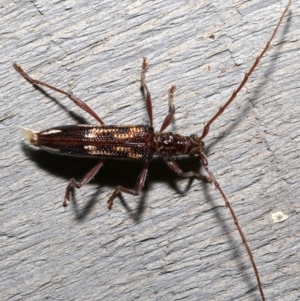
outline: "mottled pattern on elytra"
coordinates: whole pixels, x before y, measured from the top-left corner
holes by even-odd
[[[153,127],[141,125],[135,125],[115,126],[111,125],[105,126],[83,125],[70,126],[66,126],[51,128],[36,134],[36,140],[32,144],[51,152],[64,155],[87,157],[110,158],[128,160],[150,160],[155,152],[152,141],[153,141],[154,132]]]

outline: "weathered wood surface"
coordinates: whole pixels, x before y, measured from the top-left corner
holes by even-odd
[[[141,165],[124,162],[108,162],[92,183],[76,192],[76,202],[65,209],[62,204],[65,188],[72,175],[78,179],[94,165],[94,161],[55,156],[26,147],[21,141],[20,126],[40,130],[53,126],[95,121],[66,98],[47,90],[41,93],[14,71],[11,63],[16,60],[33,76],[74,93],[95,109],[107,124],[132,124],[148,122],[140,87],[139,76],[142,57],[147,56],[150,65],[146,80],[152,93],[155,127],[159,128],[167,112],[167,90],[172,83],[177,86],[175,101],[177,110],[172,129],[182,134],[201,133],[204,124],[233,91],[270,36],[287,1],[245,0],[223,1],[1,1],[1,93],[0,117],[1,161],[1,243],[0,290],[1,300],[260,300],[252,268],[224,202],[213,186],[193,181],[190,186],[171,172],[160,158],[152,161],[146,186],[140,197],[124,196],[123,201],[116,200],[113,210],[107,211],[106,202],[116,184],[133,187]],[[213,126],[206,140],[209,164],[232,203],[253,252],[262,280],[267,300],[299,300],[300,266],[300,220],[299,185],[300,112],[299,95],[300,1],[294,1],[269,51],[236,100]],[[189,170],[198,161],[180,157],[179,162],[184,170]],[[279,211],[289,216],[288,220],[274,224],[271,215]]]

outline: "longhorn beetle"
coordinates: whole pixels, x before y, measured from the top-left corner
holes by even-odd
[[[53,153],[72,156],[99,158],[100,160],[92,170],[78,183],[73,177],[67,186],[63,204],[66,207],[70,199],[71,193],[74,187],[79,188],[91,180],[103,165],[106,159],[114,159],[143,161],[143,168],[137,179],[135,189],[131,190],[118,185],[108,200],[108,209],[112,209],[114,199],[121,192],[137,196],[143,188],[148,170],[149,162],[154,155],[161,155],[171,170],[180,176],[189,178],[193,177],[208,183],[213,183],[223,198],[230,212],[253,267],[262,300],[265,299],[259,274],[251,251],[233,209],[220,185],[209,168],[207,159],[204,153],[205,145],[203,140],[209,132],[211,124],[219,117],[235,98],[250,76],[269,47],[291,3],[289,1],[278,22],[271,37],[237,88],[226,102],[205,125],[201,136],[193,134],[189,137],[164,131],[170,124],[176,111],[173,103],[174,85],[169,90],[169,104],[170,110],[163,122],[159,132],[154,131],[153,124],[151,94],[146,83],[145,76],[148,65],[146,58],[143,58],[141,76],[141,84],[145,92],[145,101],[150,125],[105,125],[101,118],[85,103],[70,93],[57,88],[46,83],[32,78],[17,63],[13,64],[14,68],[27,80],[34,85],[47,87],[65,95],[77,105],[88,113],[98,121],[101,125],[74,125],[55,127],[37,133],[28,129],[23,129],[25,140],[32,145]],[[172,157],[179,155],[191,155],[199,158],[208,176],[191,171],[183,172]]]

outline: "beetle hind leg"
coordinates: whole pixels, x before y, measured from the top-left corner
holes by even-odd
[[[82,187],[83,185],[88,183],[89,181],[93,179],[93,178],[99,170],[102,167],[105,160],[101,159],[93,169],[79,182],[77,182],[73,177],[70,181],[66,189],[66,192],[63,203],[63,206],[66,207],[71,198],[71,192],[72,192],[74,187],[78,188],[78,189]]]

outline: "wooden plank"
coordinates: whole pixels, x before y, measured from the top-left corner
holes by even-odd
[[[1,111],[0,115],[1,163],[0,183],[1,187],[1,300],[205,300],[260,300],[256,282],[249,260],[224,202],[213,186],[195,181],[189,184],[171,173],[160,158],[152,161],[147,184],[140,197],[125,196],[122,202],[116,200],[113,210],[107,211],[106,201],[117,184],[133,187],[141,165],[124,162],[107,162],[93,182],[76,192],[76,202],[66,209],[61,206],[66,185],[71,177],[81,178],[94,165],[94,161],[55,156],[28,148],[21,141],[20,126],[40,130],[53,126],[94,121],[66,98],[50,91],[38,91],[15,72],[11,63],[16,60],[33,76],[74,93],[95,109],[107,124],[145,124],[147,120],[139,80],[142,57],[147,56],[150,65],[147,75],[147,82],[152,93],[155,128],[159,128],[167,112],[167,89],[174,83],[177,88],[175,96],[176,116],[171,129],[185,135],[200,134],[205,123],[232,93],[269,38],[287,1],[168,1],[34,1],[3,1],[1,24]],[[213,126],[205,141],[210,168],[221,184],[236,212],[251,248],[260,273],[267,300],[299,300],[299,252],[300,240],[299,179],[299,114],[299,71],[300,3],[295,0],[267,54],[236,100]],[[179,157],[178,162],[185,171],[196,167],[197,160]],[[272,214],[280,211],[289,217],[282,223],[273,223]]]

